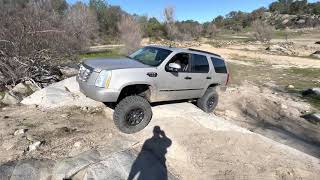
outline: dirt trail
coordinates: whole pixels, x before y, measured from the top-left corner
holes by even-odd
[[[301,153],[291,148],[288,149],[269,139],[253,134],[246,130],[233,125],[215,116],[208,116],[190,104],[178,104],[160,107],[155,108],[155,121],[152,121],[151,126],[158,125],[166,131],[167,136],[173,140],[172,148],[170,148],[167,156],[169,165],[175,173],[181,175],[182,179],[277,179],[284,175],[287,178],[313,178],[311,174],[305,176],[300,174],[300,172],[305,172],[306,169],[302,168],[300,163],[296,163],[300,157],[296,156]],[[161,113],[170,110],[167,116]],[[145,130],[139,137],[145,137]],[[284,163],[287,166],[283,167]]]
[[[231,124],[222,118],[204,113],[193,105],[188,103],[157,106],[153,108],[154,114],[153,119],[146,129],[134,135],[127,135],[119,133],[115,128],[112,121],[112,111],[108,109],[94,109],[82,110],[78,108],[68,108],[44,112],[32,107],[25,108],[14,107],[5,109],[0,113],[1,121],[1,138],[0,159],[2,163],[12,160],[35,158],[47,158],[57,160],[72,156],[91,149],[96,149],[107,154],[124,150],[133,147],[138,153],[146,139],[150,138],[154,127],[158,125],[172,142],[165,157],[168,170],[180,179],[308,179],[317,179],[320,171],[320,161],[316,158],[247,130]],[[29,142],[28,136],[46,141],[38,150],[31,152],[23,152]],[[28,128],[27,136],[14,136],[13,132],[20,128]],[[79,146],[74,144],[81,142]]]
[[[112,110],[102,106],[80,107],[63,107],[55,109],[45,110],[35,106],[17,106],[2,108],[0,112],[0,170],[8,162],[19,162],[24,159],[47,159],[59,161],[90,151],[96,151],[100,153],[103,159],[107,159],[115,153],[131,150],[138,155],[147,139],[151,138],[154,127],[159,126],[165,133],[171,142],[169,147],[163,148],[168,169],[174,176],[180,179],[295,179],[319,179],[320,169],[320,130],[319,126],[310,123],[299,117],[304,113],[311,110],[311,106],[300,99],[268,88],[263,88],[250,83],[230,88],[224,93],[220,93],[220,102],[215,115],[204,113],[190,103],[170,104],[153,107],[154,114],[151,123],[142,131],[133,135],[122,134],[115,127],[112,121]],[[291,67],[307,67],[320,68],[320,61],[304,58],[264,54],[260,52],[221,48],[214,48],[209,45],[202,45],[200,49],[215,52],[234,62],[255,66],[250,60],[262,60],[268,63]],[[37,141],[43,142],[38,150],[28,151],[28,146]],[[74,90],[78,91],[75,81],[73,80],[60,86],[62,88],[74,85]],[[14,135],[15,130],[27,129],[26,133],[19,135]],[[236,56],[243,56],[248,57],[247,61],[237,61]],[[94,169],[99,166],[97,164],[93,164]],[[63,93],[60,98],[66,99]],[[47,92],[41,94],[47,97]],[[38,99],[43,97],[35,95]],[[122,172],[127,176],[126,172]]]

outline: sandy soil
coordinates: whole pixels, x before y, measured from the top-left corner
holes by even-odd
[[[320,158],[320,126],[316,124],[312,124],[300,116],[313,111],[313,108],[308,103],[304,102],[298,97],[292,96],[288,94],[271,89],[267,87],[259,87],[253,84],[245,83],[241,86],[227,89],[225,93],[220,93],[220,102],[215,112],[218,115],[225,118],[234,123],[249,130],[263,135],[276,141],[290,146],[316,157]]]
[[[155,126],[160,126],[172,143],[166,155],[168,170],[180,179],[317,179],[320,171],[320,161],[316,158],[262,136],[236,126],[216,116],[204,113],[190,103],[182,103],[153,107],[154,118],[147,128],[135,135],[125,135],[118,132],[111,121],[112,109],[89,109],[84,111],[78,108],[68,108],[44,112],[34,107],[13,107],[4,109],[0,113],[1,121],[1,136],[0,161],[5,162],[13,160],[36,158],[63,159],[91,149],[97,149],[101,151],[115,152],[134,147],[138,153],[146,139],[152,137],[152,131]],[[25,152],[28,145],[34,138],[45,142],[38,150],[31,152]],[[13,136],[14,131],[20,128],[29,128],[25,135]]]
[[[112,110],[104,107],[63,107],[56,109],[44,110],[34,106],[13,106],[0,109],[0,164],[27,159],[45,159],[60,160],[92,150],[97,150],[106,154],[132,149],[138,154],[146,140],[151,137],[154,126],[160,126],[172,143],[168,149],[164,149],[166,162],[169,171],[179,179],[302,179],[319,180],[320,168],[320,126],[310,123],[299,116],[314,110],[311,106],[297,97],[278,91],[267,86],[262,88],[250,82],[234,85],[225,92],[220,92],[220,102],[214,114],[205,114],[190,103],[172,104],[153,107],[154,116],[150,124],[142,131],[133,135],[122,134],[115,127],[112,121]],[[205,44],[197,48],[220,54],[231,62],[252,67],[256,65],[256,60],[282,68],[295,67],[304,68],[308,67],[320,68],[320,61],[308,58],[278,55],[271,55],[264,51],[263,45],[250,45],[232,46],[224,48],[214,48],[209,45]],[[37,141],[42,142],[38,150],[28,151],[28,146]],[[26,133],[18,135],[13,134],[20,129],[27,129]],[[244,56],[247,61],[242,61]]]
[[[206,44],[204,44],[199,47],[195,47],[193,48],[198,48],[204,50],[212,52],[214,52],[221,55],[228,60],[229,59],[233,60],[237,60],[238,56],[247,57],[247,61],[254,60],[262,60],[266,62],[271,64],[287,66],[291,67],[308,68],[320,68],[320,60],[308,58],[291,56],[275,55],[267,54],[267,53],[260,50],[259,51],[249,50],[244,50],[248,48],[248,46],[238,46],[239,49],[223,48],[215,48],[210,45]]]

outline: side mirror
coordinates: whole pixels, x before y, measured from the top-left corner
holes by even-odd
[[[176,63],[170,63],[168,66],[168,70],[171,71],[177,72],[178,71],[181,69],[181,65],[180,65]]]

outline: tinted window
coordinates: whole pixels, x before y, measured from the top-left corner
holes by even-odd
[[[207,57],[202,55],[193,54],[192,57],[192,72],[201,73],[208,73],[209,71],[209,65],[207,59]]]
[[[215,72],[218,73],[227,73],[226,65],[225,64],[224,60],[218,59],[220,58],[215,58],[211,57],[211,60],[214,66]]]

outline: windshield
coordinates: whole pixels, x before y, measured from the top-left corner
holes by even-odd
[[[153,66],[157,66],[161,64],[172,52],[172,51],[160,48],[154,47],[143,47],[145,48],[140,49],[129,56],[129,57],[142,63],[148,65]]]

